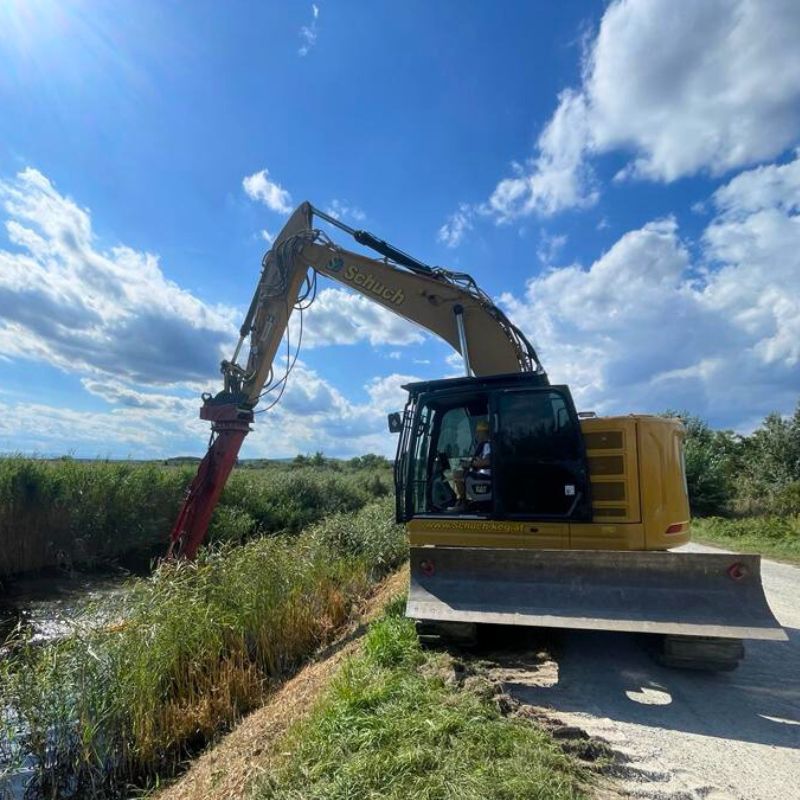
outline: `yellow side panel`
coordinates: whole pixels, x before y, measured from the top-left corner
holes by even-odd
[[[550,523],[491,520],[473,520],[433,518],[415,518],[405,523],[411,546],[439,545],[447,546],[549,549],[565,549],[569,547],[569,525],[565,523]]]
[[[645,548],[649,550],[667,549],[686,543],[690,537],[690,514],[683,467],[682,448],[684,433],[683,425],[677,420],[644,416],[639,418],[638,425],[642,501],[646,536]],[[671,526],[680,527],[678,533],[666,533]]]
[[[587,450],[592,497],[593,523],[574,523],[570,525],[570,549],[609,549],[618,550],[641,549],[644,545],[644,530],[642,525],[639,486],[639,463],[637,447],[637,420],[633,416],[583,419],[581,425]]]
[[[608,524],[586,523],[572,523],[570,527],[570,549],[577,550],[639,550],[644,549],[645,538],[643,525],[639,523]]]
[[[592,495],[592,505],[594,521],[614,524],[631,522],[636,523],[641,522],[636,422],[635,417],[608,417],[582,420],[581,426],[586,444]]]

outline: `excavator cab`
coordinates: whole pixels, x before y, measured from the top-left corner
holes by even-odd
[[[416,518],[452,517],[456,495],[453,475],[461,473],[466,500],[457,515],[478,520],[590,521],[592,517],[591,493],[586,451],[579,421],[568,387],[547,385],[538,374],[529,373],[476,378],[458,378],[414,383],[403,387],[409,392],[395,463],[397,518],[401,523]],[[477,453],[478,439],[476,431],[480,422],[488,422],[489,468],[471,469],[470,462]]]

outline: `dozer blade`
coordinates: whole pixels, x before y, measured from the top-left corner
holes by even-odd
[[[411,582],[406,614],[414,619],[445,622],[464,622],[739,638],[784,640],[788,638],[768,607],[761,582],[759,555],[618,551],[572,551],[439,547],[410,548]]]

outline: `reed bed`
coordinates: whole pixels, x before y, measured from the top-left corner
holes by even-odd
[[[40,569],[49,566],[90,566],[97,563],[147,561],[164,550],[167,537],[196,466],[168,466],[158,463],[114,462],[81,462],[70,459],[51,461],[17,457],[0,458],[0,576]],[[389,494],[391,483],[388,470],[336,468],[323,461],[322,465],[294,469],[284,465],[234,470],[211,524],[211,539],[242,542],[255,536],[282,531],[296,532],[332,513],[357,510],[373,499]]]
[[[242,546],[223,544],[208,550],[194,563],[162,564],[150,578],[133,580],[127,593],[100,611],[104,618],[117,621],[100,629],[79,626],[72,637],[40,648],[19,640],[0,665],[0,708],[5,708],[4,746],[8,772],[26,765],[34,775],[28,791],[33,795],[88,798],[121,796],[177,772],[185,760],[261,702],[271,688],[335,632],[377,579],[405,559],[406,547],[401,529],[393,523],[388,499],[354,512],[337,514],[295,535],[260,537]]]

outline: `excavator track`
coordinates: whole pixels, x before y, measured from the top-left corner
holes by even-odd
[[[669,668],[713,672],[735,671],[745,654],[743,640],[733,638],[669,635],[654,636],[646,635],[648,642],[644,646],[660,664]],[[454,622],[439,622],[424,620],[415,620],[416,632],[422,646],[428,648],[451,647],[469,649],[477,647],[479,628],[477,623]]]
[[[459,622],[438,622],[423,620],[415,620],[415,625],[418,638],[422,646],[432,648],[450,646],[469,648],[476,646],[478,639],[478,627],[477,623]]]
[[[657,661],[663,665],[674,668],[716,672],[735,670],[745,655],[743,640],[733,638],[667,635],[660,638],[655,656]]]

